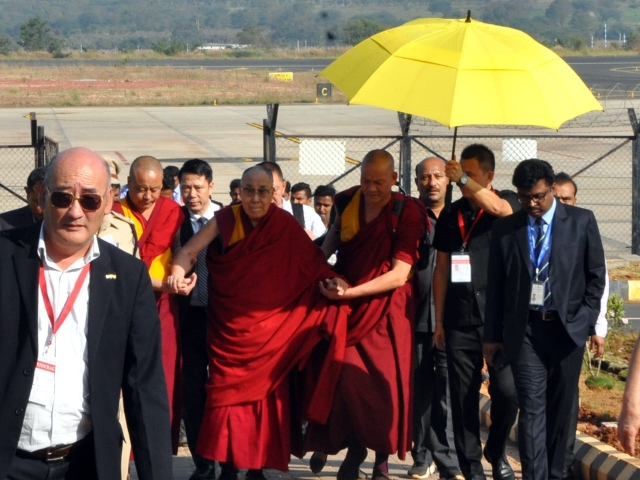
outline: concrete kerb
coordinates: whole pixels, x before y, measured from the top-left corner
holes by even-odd
[[[577,433],[575,446],[576,462],[574,469],[576,478],[587,480],[640,480],[640,459],[634,458],[586,434]],[[490,418],[491,399],[485,394],[481,392],[480,403],[480,421],[483,426],[489,427],[491,423]],[[509,438],[517,444],[518,438],[517,423],[510,432]]]

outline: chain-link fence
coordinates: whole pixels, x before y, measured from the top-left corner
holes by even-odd
[[[496,156],[495,189],[512,189],[511,176],[518,161],[528,158],[539,158],[549,161],[557,172],[562,171],[574,176],[579,189],[577,197],[579,206],[593,210],[598,220],[605,249],[610,252],[630,252],[632,232],[632,148],[635,136],[550,135],[527,136],[525,131],[519,131],[517,135],[458,135],[457,151],[472,143],[483,143],[493,150]],[[305,182],[310,184],[312,191],[319,185],[331,185],[339,191],[359,183],[359,162],[369,150],[385,149],[393,155],[404,186],[408,194],[417,195],[413,184],[415,164],[430,155],[450,159],[453,139],[452,135],[376,137],[355,137],[293,136],[281,135],[276,138],[276,160],[281,166],[285,179],[292,183]],[[402,167],[411,165],[410,172],[402,172]],[[459,190],[454,187],[454,200],[459,197]]]
[[[0,213],[25,206],[26,200],[24,188],[26,185],[28,176],[33,169],[39,166],[46,166],[59,151],[59,146],[56,141],[44,135],[44,127],[37,125],[35,113],[31,112],[30,116],[32,145],[0,145]]]
[[[29,173],[35,168],[36,162],[35,156],[36,152],[33,146],[27,145],[22,146],[0,146],[0,212],[4,212],[25,206],[26,200],[24,191]]]

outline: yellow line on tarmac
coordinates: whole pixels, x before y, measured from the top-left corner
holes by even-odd
[[[276,136],[283,137],[292,142],[299,144],[302,142],[299,138],[283,135],[281,132],[276,131]],[[361,162],[358,161],[349,157],[345,157],[345,161],[358,166]],[[258,124],[254,122],[247,122],[248,125],[258,129],[263,130],[263,125]]]

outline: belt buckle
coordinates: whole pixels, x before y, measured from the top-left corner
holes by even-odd
[[[46,462],[52,462],[62,460],[69,454],[70,449],[69,445],[64,447],[57,447],[59,448],[54,447],[47,449],[46,454]]]

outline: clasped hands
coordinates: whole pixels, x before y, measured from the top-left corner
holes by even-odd
[[[332,300],[346,300],[347,298],[345,295],[349,287],[348,283],[342,279],[338,277],[333,278],[324,280],[319,282],[319,288],[322,294],[328,298]]]
[[[173,274],[168,277],[166,282],[169,288],[171,293],[174,293],[182,295],[188,295],[195,286],[197,281],[197,275],[194,271],[189,277],[185,277],[182,275],[177,274]]]

